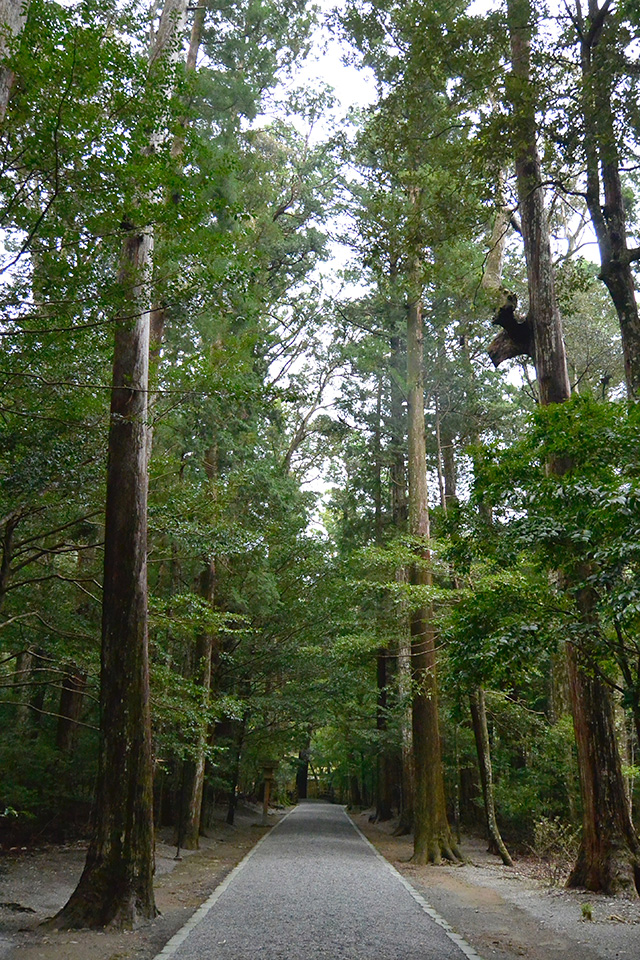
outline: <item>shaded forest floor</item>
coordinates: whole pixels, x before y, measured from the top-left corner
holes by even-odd
[[[553,867],[531,857],[518,860],[513,870],[486,853],[484,842],[465,836],[461,845],[470,862],[461,866],[417,867],[409,862],[412,851],[411,837],[392,837],[393,824],[371,824],[368,811],[353,816],[354,822],[388,860],[423,894],[430,904],[488,960],[636,960],[640,950],[640,901],[606,898],[549,885]],[[0,862],[0,960],[151,960],[265,832],[256,825],[260,818],[258,807],[240,807],[233,829],[220,821],[201,842],[200,852],[184,852],[182,861],[176,861],[169,831],[161,835],[157,848],[156,898],[163,915],[133,932],[43,932],[37,924],[62,906],[75,886],[84,862],[85,848],[82,843],[49,847],[5,856]],[[583,904],[591,904],[593,921],[583,921]]]
[[[151,960],[265,832],[257,823],[261,818],[261,807],[238,806],[234,827],[224,824],[224,812],[220,811],[221,820],[202,838],[200,851],[182,851],[182,860],[175,861],[176,848],[171,843],[171,830],[161,831],[156,847],[156,901],[162,916],[132,932],[44,931],[37,926],[41,921],[53,915],[68,899],[82,871],[86,850],[85,843],[49,846],[19,854],[7,854],[0,859],[0,960]],[[280,817],[270,814],[270,822],[275,824]]]
[[[358,827],[376,847],[456,931],[464,936],[485,960],[513,960],[520,957],[530,960],[636,960],[640,954],[640,901],[606,897],[591,893],[565,890],[554,866],[533,857],[517,859],[514,868],[505,867],[498,858],[487,853],[485,841],[463,835],[461,847],[469,862],[462,865],[416,866],[408,862],[412,853],[412,838],[391,836],[395,823],[371,824],[367,811],[352,817]],[[583,904],[591,905],[593,921],[583,920]]]

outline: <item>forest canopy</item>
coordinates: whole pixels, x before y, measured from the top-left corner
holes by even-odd
[[[154,916],[154,833],[169,829],[179,847],[195,848],[222,805],[231,824],[239,796],[287,804],[313,795],[367,809],[414,836],[414,861],[461,860],[460,829],[486,832],[491,850],[507,864],[546,830],[571,841],[569,884],[610,893],[640,893],[638,750],[640,746],[639,456],[640,322],[638,315],[640,19],[633,2],[572,0],[558,7],[527,0],[490,3],[349,0],[327,13],[302,0],[146,4],[8,0],[0,43],[0,480],[0,843],[87,837],[87,861],[79,886],[53,923],[64,926],[128,926]],[[371,104],[346,111],[327,83],[302,80],[321,33],[372,80]]]

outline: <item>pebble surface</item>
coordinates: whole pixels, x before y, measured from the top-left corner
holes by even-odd
[[[341,807],[310,802],[298,805],[262,842],[183,941],[160,955],[181,960],[462,960],[478,956],[463,944],[455,942],[443,927],[426,912],[428,908],[360,835]]]

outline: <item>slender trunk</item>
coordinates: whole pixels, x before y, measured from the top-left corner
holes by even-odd
[[[489,243],[489,248],[486,256],[482,281],[482,286],[491,297],[498,297],[501,286],[507,235],[510,221],[509,213],[503,203],[503,179],[501,176],[498,186],[498,199],[499,203]]]
[[[87,681],[87,673],[74,662],[70,662],[65,665],[65,673],[62,679],[56,736],[56,746],[61,753],[69,755],[74,749],[78,732],[78,722],[81,716]],[[88,573],[95,561],[95,549],[90,542],[79,549],[77,563],[78,575],[80,579]],[[85,603],[86,597],[77,605],[76,612],[80,619],[90,614],[91,608]],[[90,537],[92,529],[88,524],[85,531]]]
[[[408,514],[405,415],[404,410],[405,396],[401,385],[406,369],[406,344],[404,338],[398,334],[393,334],[390,339],[391,355],[390,399],[391,427],[391,465],[390,476],[393,526],[398,534],[405,534]],[[400,770],[401,787],[400,804],[400,820],[396,831],[396,835],[406,835],[413,830],[414,783],[411,705],[411,656],[410,641],[406,626],[406,619],[402,616],[399,623],[399,635],[397,647],[397,686],[399,699],[402,704]],[[396,582],[405,583],[407,579],[407,570],[400,566],[395,573]]]
[[[9,585],[11,574],[11,564],[13,557],[14,541],[15,531],[19,521],[19,517],[11,517],[6,520],[1,540],[2,546],[2,554],[0,560],[0,610],[2,607]]]
[[[597,0],[589,0],[589,18],[582,26],[580,37],[580,51],[582,82],[583,142],[586,157],[587,185],[586,200],[599,248],[601,263],[600,277],[607,287],[616,310],[620,324],[627,388],[630,399],[636,398],[640,389],[640,322],[629,249],[627,245],[627,223],[620,171],[620,161],[612,102],[613,87],[612,66],[612,50],[607,42],[610,13],[598,6]],[[583,19],[578,5],[578,22]]]
[[[237,803],[237,789],[239,781],[240,765],[244,741],[246,726],[248,718],[246,712],[238,726],[234,747],[234,758],[230,782],[228,809],[226,819],[226,823],[231,826],[233,825],[235,816],[235,811]]]
[[[393,794],[393,785],[391,781],[392,769],[392,760],[387,742],[387,695],[388,673],[387,669],[389,654],[388,648],[381,648],[377,655],[377,688],[378,692],[377,707],[377,727],[379,738],[379,748],[377,770],[377,800],[376,819],[380,821],[386,821],[392,818]]]
[[[469,695],[472,724],[476,746],[489,844],[487,851],[501,857],[505,865],[514,866],[499,830],[496,817],[490,742],[486,714],[485,691],[480,687]],[[456,475],[453,440],[443,446],[444,478],[444,508],[457,502]],[[452,584],[458,590],[460,585],[454,568],[452,570]]]
[[[16,699],[19,701],[16,706],[16,726],[20,728],[25,728],[29,720],[29,707],[22,691],[24,682],[31,673],[35,647],[30,646],[20,651],[16,657],[15,671],[14,676],[14,684],[16,687]]]
[[[87,682],[87,673],[72,663],[66,666],[61,686],[59,713],[56,734],[56,747],[62,754],[69,755],[73,752],[77,738],[78,728],[78,722],[81,716]]]
[[[513,862],[501,836],[496,819],[492,768],[484,691],[481,687],[470,694],[470,708],[478,758],[489,842],[488,851],[500,857],[505,865],[513,867]]]
[[[124,318],[116,324],[115,333],[108,454],[102,625],[100,754],[92,836],[82,877],[67,904],[50,923],[56,928],[101,927],[130,927],[157,914],[154,895],[153,776],[148,651],[147,588],[147,535],[149,314],[147,282],[153,243],[151,231],[132,230],[124,240],[119,277],[124,296]],[[185,0],[167,0],[149,58],[150,68],[167,54],[185,11]]]
[[[588,885],[590,889],[612,893],[640,888],[640,847],[628,814],[613,721],[611,694],[574,644],[568,642],[567,651],[573,719],[578,755],[583,806],[583,836],[577,862],[568,881],[570,886]],[[530,77],[530,25],[532,17],[529,0],[508,0],[508,15],[513,67],[512,98],[515,119],[516,165],[535,348],[535,360],[541,405],[567,400],[570,394],[560,317],[555,299],[554,278],[536,138],[536,101]],[[594,596],[582,590],[578,605],[583,624],[591,631],[596,629]],[[548,471],[560,475],[571,466],[567,461],[550,460]]]
[[[412,720],[415,779],[414,788],[414,848],[413,861],[419,863],[440,862],[443,856],[454,861],[458,854],[447,819],[439,727],[435,635],[432,610],[427,603],[412,612],[410,621],[413,689]],[[420,543],[416,547],[417,559],[410,572],[410,584],[425,587],[432,586],[432,576],[428,565],[430,558],[428,543],[430,535],[426,467],[423,370],[423,333],[422,308],[416,279],[413,301],[409,304],[407,336],[409,444],[408,468],[409,482],[409,533]],[[417,265],[413,273],[418,277]]]
[[[309,752],[309,748],[308,747],[299,751],[298,764],[296,774],[296,790],[298,800],[306,800],[308,793]]]
[[[378,735],[377,773],[376,782],[376,820],[388,821],[392,815],[391,759],[386,735],[387,727],[387,664],[390,651],[385,647],[381,647],[376,656],[377,698],[377,714],[376,719]],[[374,527],[376,544],[380,546],[383,541],[382,441],[382,407],[383,379],[380,374],[377,387],[374,435],[375,476],[374,499]],[[379,619],[383,613],[382,603],[378,603]]]
[[[207,741],[212,742],[216,732],[210,729],[208,715],[213,675],[216,634],[212,628],[205,628],[197,636],[195,648],[195,669],[192,677],[201,689],[201,709],[198,719],[198,736],[193,756],[186,763],[177,842],[185,849],[198,849],[201,828],[203,796],[205,779]],[[215,558],[207,558],[199,579],[198,592],[212,613],[214,608],[216,577]],[[207,451],[204,460],[205,471],[210,485],[211,495],[215,499],[215,482],[218,472],[218,458],[217,447],[214,442]]]
[[[362,804],[362,800],[360,788],[359,778],[356,773],[351,773],[350,778],[349,805],[352,808],[360,808]]]
[[[436,463],[440,501],[445,514],[447,514],[447,499],[445,493],[445,483],[443,463],[442,434],[441,430],[440,407],[440,400],[437,390],[434,397],[435,406],[435,421],[436,443]]]
[[[210,697],[215,634],[212,629],[204,629],[197,638],[195,655],[196,663],[196,681],[201,689],[201,713],[198,719],[198,737],[194,755],[188,763],[185,771],[184,806],[181,818],[181,827],[179,845],[184,849],[194,850],[199,848],[199,843],[206,760],[206,748],[208,739],[209,725],[207,717]],[[215,586],[215,563],[212,559],[204,569],[200,577],[199,594],[213,609]]]
[[[441,449],[442,456],[444,487],[444,504],[446,510],[457,502],[457,485],[454,438],[448,434],[444,438]]]
[[[408,633],[403,632],[399,638],[397,659],[398,669],[397,673],[398,693],[401,704],[406,704],[401,717],[401,798],[400,819],[395,835],[405,835],[412,832],[414,819],[414,779],[411,701],[411,647]],[[406,571],[402,569],[396,572],[397,582],[406,582]]]
[[[382,475],[382,441],[381,437],[382,427],[382,402],[383,380],[379,375],[376,396],[376,405],[374,434],[374,532],[376,542],[379,546],[383,540]]]

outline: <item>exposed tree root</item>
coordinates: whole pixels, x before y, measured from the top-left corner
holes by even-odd
[[[640,852],[632,849],[630,845],[622,844],[604,851],[600,856],[588,856],[585,843],[583,841],[576,862],[566,883],[567,888],[582,888],[612,896],[622,895],[634,897],[640,895]]]
[[[439,838],[432,838],[422,842],[416,841],[414,848],[414,852],[411,858],[412,863],[423,865],[428,863],[437,865],[441,864],[444,860],[453,863],[463,863],[464,859],[457,845],[450,837],[446,838],[441,837]]]
[[[113,871],[102,868],[92,869],[89,865],[85,870],[78,886],[65,906],[52,918],[44,922],[45,928],[57,930],[90,928],[88,929],[133,929],[142,922],[155,918],[158,914],[152,894],[150,898],[136,889],[138,886],[144,889],[144,885],[130,877],[115,876]]]

